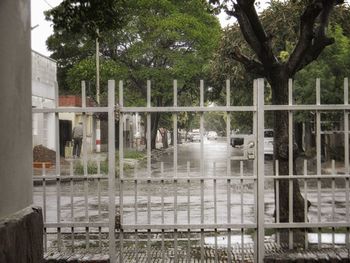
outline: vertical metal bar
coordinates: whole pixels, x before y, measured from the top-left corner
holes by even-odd
[[[345,192],[346,198],[346,216],[348,225],[350,224],[349,202],[349,195],[350,189],[349,182],[349,178],[346,178]],[[346,242],[346,246],[349,250],[350,248],[350,229],[348,226],[347,229]]]
[[[47,223],[46,210],[46,182],[45,177],[43,180],[43,219],[45,225]],[[45,227],[44,230],[44,251],[47,252],[47,232]],[[43,177],[47,176],[46,175],[46,169],[45,164],[42,164],[42,173]]]
[[[123,189],[124,167],[124,113],[120,111],[119,114],[119,216],[119,220],[121,227],[123,224]],[[120,229],[119,236],[119,259],[120,263],[122,263],[124,259],[123,254],[124,256],[124,245],[123,243],[124,239],[123,235],[124,233],[122,229]],[[118,104],[120,109],[124,107],[124,85],[123,81],[119,81],[119,100]],[[110,153],[109,148],[113,148],[114,152],[114,156],[111,160],[115,160],[115,152],[114,141],[108,141],[108,152]],[[112,104],[107,106],[111,107],[110,110],[114,110],[115,104],[114,99]],[[113,81],[113,95],[114,97],[115,86],[114,88],[115,83]],[[111,125],[114,125],[114,120],[111,120]],[[108,118],[108,126],[110,121]],[[113,186],[115,187],[115,181]],[[113,215],[116,215],[115,211]],[[108,157],[108,162],[110,159]],[[115,188],[113,189],[115,192]],[[114,234],[115,236],[115,229]],[[115,228],[115,226],[112,227]]]
[[[177,231],[179,230],[175,229],[174,230],[174,262],[178,263],[176,262],[178,262],[178,243],[177,239],[178,233]]]
[[[258,137],[258,132],[257,134],[258,128],[258,81],[256,78],[253,83],[253,106],[255,107],[255,111],[253,113],[253,134],[255,135],[255,139],[256,145],[258,145],[257,141]],[[255,179],[253,183],[254,208],[254,221],[257,225],[258,223],[258,203],[257,199],[258,191],[258,179]],[[257,231],[258,230],[254,231],[254,262],[258,262],[258,246]],[[258,178],[258,149],[256,146],[257,157],[253,162],[253,176],[257,176],[255,177]]]
[[[149,178],[147,181],[147,224],[150,225],[151,223],[151,194],[152,188],[151,181]]]
[[[216,171],[216,162],[214,162],[213,165],[213,173],[214,179],[213,183],[214,199],[214,224],[217,225],[217,188]],[[214,247],[215,251],[215,262],[217,263],[218,261],[218,245],[217,240],[218,232],[216,226],[214,230],[215,231],[214,235],[215,243]]]
[[[201,198],[201,224],[204,224],[204,178],[203,180],[204,174],[204,135],[203,137],[204,129],[204,115],[202,111],[200,114],[200,174],[201,172],[200,188],[201,194],[200,192]],[[200,106],[204,108],[204,81],[200,79]],[[204,229],[201,229],[201,262],[204,262]]]
[[[215,241],[213,242],[215,242],[214,245],[215,253],[214,258],[215,256],[214,260],[215,258],[215,263],[219,262],[218,261],[218,231],[216,227],[214,230],[215,231],[214,236]]]
[[[336,173],[335,166],[335,160],[332,160],[332,182],[331,186],[332,190],[332,222],[335,222],[335,177]],[[334,249],[335,245],[335,238],[334,227],[332,227],[332,246]]]
[[[162,258],[162,262],[165,262],[165,242],[164,244],[165,234],[164,229],[162,229],[162,237],[161,244]]]
[[[214,175],[213,186],[214,202],[214,224],[217,224],[217,188],[216,171],[216,164],[214,161],[213,166],[214,172],[213,170]]]
[[[147,173],[148,177],[151,177],[151,115],[148,111],[147,116]],[[149,80],[147,80],[147,107],[150,108],[151,108],[151,81]]]
[[[192,261],[190,261],[191,257],[191,241],[190,237],[191,231],[189,228],[187,234],[188,234],[187,247],[187,261],[188,263]]]
[[[316,111],[316,150],[317,158],[316,156],[317,162],[316,168],[317,172],[317,175],[321,175],[321,113],[320,111]],[[318,213],[318,222],[320,222],[320,198],[321,198],[320,194],[321,182],[319,178],[318,177],[317,182],[318,210],[317,215]],[[316,105],[321,105],[320,92],[320,80],[318,77],[316,80]],[[318,248],[322,247],[321,246],[321,237],[320,228],[318,228]]]
[[[231,149],[230,145],[231,123],[231,116],[229,111],[227,111],[226,114],[226,147],[226,175],[228,178],[231,176]],[[231,222],[231,180],[229,179],[227,181],[227,223],[230,224]],[[226,107],[229,107],[231,103],[230,98],[231,93],[230,84],[230,80],[226,79]],[[228,241],[227,248],[228,262],[231,262],[231,230],[229,227],[228,232]]]
[[[115,139],[115,80],[109,80],[108,83],[108,180],[109,210],[109,255],[111,263],[116,261],[115,246],[115,217],[116,213],[115,204],[115,145],[114,147]],[[122,249],[120,252],[120,260],[122,263]],[[119,147],[122,145],[123,141],[119,141]],[[121,223],[123,218],[120,218]],[[122,120],[119,121],[122,122]]]
[[[244,222],[244,191],[244,182],[242,178],[243,178],[244,174],[244,170],[243,161],[240,161],[240,178],[241,176],[240,184],[241,188],[240,190],[240,194],[241,212],[241,224],[245,223]],[[241,228],[241,254],[242,258],[241,262],[244,262],[244,228]]]
[[[276,192],[275,190],[276,198],[276,204],[275,208],[276,214],[276,222],[279,223],[280,221],[280,212],[279,208],[280,204],[279,187],[279,178],[278,180],[279,172],[279,161],[277,160],[275,160],[275,169],[276,181],[275,186],[276,184]],[[280,232],[281,231],[277,230],[277,244],[280,245]]]
[[[290,111],[288,111],[288,122],[289,120],[288,129],[289,129],[288,133],[289,145],[288,149],[289,151],[288,155],[289,171],[289,178],[290,176],[289,185],[289,223],[293,223],[293,212],[294,214],[293,207],[293,181],[291,178],[293,175],[293,113],[290,109]],[[292,92],[293,84],[292,79],[289,79],[288,86],[288,96],[289,106],[293,106],[293,101]],[[290,228],[289,231],[289,249],[293,249],[293,230],[292,232]]]
[[[71,178],[70,181],[70,194],[71,212],[71,222],[74,222],[74,185],[73,178]],[[71,251],[74,252],[74,227],[71,227],[71,244],[72,248]],[[70,176],[73,177],[73,164],[74,163],[70,162]]]
[[[227,223],[230,224],[231,222],[231,179],[227,179]]]
[[[87,155],[86,134],[86,127],[87,123],[86,116],[86,112],[83,112],[82,118],[83,124],[83,138],[82,142],[83,156],[83,160],[84,180],[84,198],[85,218],[86,222],[90,221],[89,220],[88,209],[88,178],[87,159]],[[86,108],[86,89],[85,82],[83,82],[82,85],[82,107],[84,111]],[[86,242],[86,249],[89,249],[89,228],[87,227],[85,228]]]
[[[227,137],[226,142],[226,165],[227,169],[226,172],[226,176],[231,176],[231,147],[230,143],[231,127],[231,116],[229,111],[227,111],[226,114],[226,133]],[[231,94],[230,87],[230,80],[226,80],[226,106],[229,107],[231,102],[230,101],[230,92]]]
[[[321,113],[318,111],[316,111],[316,143],[317,161],[317,175],[321,175]],[[320,80],[318,77],[316,80],[316,105],[321,105],[320,100]]]
[[[232,262],[232,257],[231,250],[232,252],[231,243],[232,245],[231,238],[231,228],[229,228],[228,230],[227,249],[227,260],[229,263]]]
[[[187,161],[187,178],[188,176],[187,185],[187,211],[188,225],[190,225],[191,219],[190,206],[191,200],[190,196],[191,198],[191,182],[189,178],[190,178],[190,163],[191,162]]]
[[[243,170],[244,166],[243,165],[243,161],[240,161],[240,178],[241,176],[240,183],[240,188],[241,186],[240,193],[240,202],[241,210],[240,208],[241,216],[241,224],[245,223],[244,222],[244,204],[243,200],[244,195],[243,191],[244,186],[243,182],[244,184],[243,177],[244,175]]]
[[[46,172],[46,167],[44,163],[43,162],[42,167],[43,184],[43,212],[43,216],[44,222],[45,224],[47,220],[46,215],[46,178],[45,180]]]
[[[308,220],[308,216],[307,218],[308,212],[308,196],[307,183],[307,179],[304,179],[304,222],[307,222]],[[308,246],[308,234],[306,229],[305,231],[305,247],[307,250]],[[306,177],[307,173],[307,161],[305,158],[304,163],[304,174]]]
[[[138,199],[138,182],[136,168],[135,166],[134,177],[135,177],[134,184],[134,214],[135,224],[138,224],[138,203],[137,205]]]
[[[259,79],[257,84],[258,88],[258,94],[257,98],[258,102],[257,106],[258,106],[257,126],[258,156],[258,181],[257,179],[258,185],[258,244],[258,262],[263,262],[265,252],[264,249],[264,237],[265,233],[264,224],[264,167],[265,169],[264,162],[264,79]]]
[[[60,176],[60,157],[59,136],[59,113],[55,112],[55,144],[56,154],[55,159],[56,157],[55,165],[55,171],[57,176]],[[61,216],[60,212],[61,208],[61,182],[59,178],[58,178],[56,182],[57,196],[57,223],[60,224],[61,220]],[[58,240],[57,245],[59,253],[61,250],[61,229],[59,226],[57,229],[57,236]],[[56,82],[55,83],[55,107],[58,108],[59,106],[58,86]]]
[[[318,206],[317,211],[317,222],[321,222],[321,181],[319,177],[317,180],[317,202]],[[318,248],[321,248],[321,235],[320,228],[318,228]]]
[[[147,224],[151,224],[151,198],[150,194],[151,188],[151,180],[150,182],[151,174],[151,124],[151,115],[148,111],[147,116],[147,176],[150,180],[147,180]],[[147,79],[147,107],[151,109],[151,81]]]
[[[151,229],[147,229],[147,262],[150,263],[151,261]]]
[[[176,113],[174,113],[173,116],[173,126],[174,134],[173,132],[174,139],[173,137],[174,145],[173,159],[174,181],[174,224],[177,224],[177,176],[178,156],[178,140],[177,142],[178,136],[178,127],[177,123],[178,121],[178,117]],[[173,83],[173,106],[177,108],[177,80],[174,80]]]
[[[138,231],[136,228],[135,233],[135,262],[139,262],[139,258],[138,245]]]
[[[165,220],[164,215],[164,180],[161,180],[161,223],[164,224],[164,218]],[[165,163],[161,162],[161,175],[162,179],[164,175],[164,164]]]
[[[101,208],[101,181],[99,177],[97,181],[98,185],[98,215],[99,221],[102,221]],[[101,235],[102,229],[103,228],[99,227],[98,228],[99,252],[102,253],[102,242]],[[98,160],[97,165],[97,172],[98,176],[101,176],[101,171],[100,160]]]
[[[348,111],[344,111],[344,161],[345,171],[346,175],[349,175],[349,113]],[[349,200],[349,179],[348,177],[345,181],[346,187],[345,197],[346,215],[347,221],[350,225]],[[344,78],[344,105],[349,105],[349,85],[348,78]],[[347,228],[346,241],[346,246],[349,250],[350,248],[350,228]]]

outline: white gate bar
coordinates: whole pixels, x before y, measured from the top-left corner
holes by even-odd
[[[257,181],[258,175],[257,169],[258,165],[258,154],[257,150],[258,150],[257,140],[258,121],[258,114],[256,109],[253,113],[253,134],[255,134],[255,151],[256,157],[253,162],[253,177],[256,178],[253,183],[254,208],[254,222],[257,223],[258,221],[258,206],[257,202],[258,186],[257,187],[258,179]],[[254,78],[253,85],[253,107],[257,109],[258,107],[258,80]],[[258,249],[257,230],[255,230],[253,235],[254,245],[254,262],[258,262]]]
[[[288,160],[289,176],[293,176],[293,123],[293,111],[288,111],[288,146],[289,144],[288,151]],[[293,207],[293,179],[290,179],[289,182],[289,223],[293,222],[293,212],[294,214]],[[293,83],[292,79],[288,79],[288,104],[289,106],[293,105],[293,98],[292,93]],[[293,232],[289,230],[289,249],[293,249]]]
[[[317,168],[316,167],[317,172],[315,173],[320,174],[321,174],[321,114],[318,110],[316,113],[316,140]],[[316,80],[316,105],[321,105],[320,94],[320,80],[318,77]]]
[[[258,152],[257,156],[258,168],[257,174],[258,178],[257,182],[258,184],[258,195],[259,197],[257,201],[258,203],[258,215],[257,220],[258,228],[257,232],[258,236],[258,262],[262,263],[265,255],[264,240],[265,231],[264,224],[264,163],[264,79],[259,78],[257,82],[258,95],[257,98],[258,105],[257,122],[257,147]]]
[[[191,203],[191,182],[189,178],[190,178],[190,163],[191,162],[187,161],[187,216],[188,220],[187,221],[189,225],[191,221],[190,205]]]
[[[216,112],[220,111],[224,112],[228,111],[233,112],[252,112],[256,111],[256,108],[249,106],[232,106],[228,107],[226,106],[204,107],[195,106],[187,107],[154,107],[150,108],[146,107],[128,107],[120,108],[120,112],[127,113],[131,113],[164,112],[168,113],[177,112]],[[309,111],[314,110],[331,111],[348,110],[350,109],[349,105],[337,104],[318,105],[314,105],[310,104],[310,105],[265,105],[265,111],[284,111],[288,110],[297,111]],[[81,113],[108,112],[108,107],[86,107],[85,109],[81,108],[61,107],[63,108],[33,108],[32,111],[34,113],[64,113],[68,112],[77,113]]]
[[[344,111],[344,158],[345,174],[349,176],[349,111]],[[346,216],[348,224],[349,225],[350,225],[349,200],[349,179],[345,179],[346,187],[345,199],[346,207]],[[344,78],[344,104],[345,106],[349,106],[349,85],[348,78]],[[347,248],[350,249],[350,230],[348,226],[347,228],[346,243]]]
[[[173,132],[174,148],[173,158],[174,164],[174,178],[177,178],[177,166],[178,158],[177,154],[178,150],[177,139],[178,134],[177,125],[178,117],[176,113],[173,113],[173,126],[174,134]],[[173,105],[175,107],[177,107],[177,80],[174,80],[173,83],[173,94],[174,98]]]
[[[85,219],[87,223],[89,221],[88,208],[88,183],[87,176],[88,178],[87,159],[87,154],[86,133],[86,124],[87,126],[86,114],[84,111],[82,114],[83,131],[82,146],[82,152],[80,152],[80,155],[82,155],[83,163],[84,183],[84,199]],[[86,107],[86,88],[85,81],[82,81],[82,108],[85,109]],[[86,245],[86,249],[89,249],[89,229],[87,226],[85,229],[85,233],[86,239],[85,241]]]
[[[56,159],[55,166],[55,170],[57,175],[60,176],[60,157],[59,136],[59,115],[56,111],[55,116],[55,143],[56,153],[55,157]],[[56,182],[57,200],[57,223],[59,224],[61,221],[61,216],[60,212],[61,208],[61,182],[59,178],[58,177]],[[57,229],[57,244],[58,250],[60,253],[61,249],[61,229],[59,226]],[[59,101],[58,86],[56,81],[55,84],[55,108],[57,109],[59,106]]]
[[[178,156],[178,124],[178,117],[176,113],[173,113],[173,164],[173,168],[174,172],[173,177],[174,175],[174,224],[177,224],[177,179],[176,181],[177,176]],[[173,80],[173,106],[177,108],[177,80]],[[177,245],[177,242],[175,242],[175,245]],[[176,252],[176,247],[175,250]]]
[[[120,179],[124,178],[124,132],[123,134],[124,128],[124,113],[120,111],[119,114],[119,177]],[[119,101],[118,105],[119,109],[123,107],[124,106],[123,93],[124,95],[123,88],[123,81],[119,81]]]
[[[164,206],[164,195],[165,197],[164,188],[164,180],[159,181],[161,182],[161,223],[163,224],[165,223]],[[161,177],[165,176],[164,175],[164,162],[161,162]]]
[[[307,181],[306,179],[302,180],[304,181],[304,222],[307,222],[308,220],[308,202],[307,185]],[[308,249],[308,232],[305,228],[305,249]],[[307,176],[307,167],[308,163],[306,159],[304,161],[304,175]]]
[[[316,162],[317,160],[316,167],[316,173],[320,175],[321,175],[321,113],[320,111],[316,111]],[[320,193],[321,189],[321,182],[319,177],[317,180],[317,221],[320,222],[320,218],[321,216],[320,211],[321,199],[320,201],[321,195]],[[316,80],[316,105],[321,105],[320,90],[320,80],[318,77]],[[321,248],[321,234],[320,229],[319,227],[317,231],[318,235],[318,248]]]
[[[115,80],[109,80],[108,83],[108,183],[109,205],[109,255],[111,263],[116,261],[115,246],[115,217],[116,213],[115,202]]]
[[[230,143],[231,129],[231,116],[229,111],[226,111],[226,132],[227,136],[226,149],[227,153],[226,154],[226,165],[227,167],[226,176],[230,177],[231,173],[231,147]],[[230,106],[230,95],[231,91],[230,84],[230,80],[226,80],[226,107],[229,108]]]
[[[119,112],[119,215],[120,225],[123,226],[123,183],[122,179],[124,178],[124,114],[121,112]],[[123,97],[124,93],[123,86],[123,81],[119,81],[118,94],[119,92],[119,99],[118,103],[119,108],[124,106],[124,101]],[[119,262],[122,263],[123,261],[123,230],[121,226],[119,234],[119,247],[120,251]],[[115,139],[111,143],[109,140],[109,144],[108,148],[113,147],[115,153]],[[113,100],[113,105],[108,105],[111,107],[115,107],[115,103]],[[111,124],[115,127],[115,118]],[[115,93],[115,86],[113,89],[113,96],[115,96],[114,91]],[[113,159],[115,163],[115,154]],[[113,86],[116,85],[114,81]],[[114,236],[115,234],[115,228],[114,230]],[[113,195],[115,196],[115,191]],[[115,116],[115,111],[114,114]],[[115,182],[114,185],[115,186]]]

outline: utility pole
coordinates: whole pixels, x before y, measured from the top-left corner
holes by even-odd
[[[99,77],[100,79],[99,72],[99,31],[97,28],[96,47],[96,100],[99,107],[100,105],[100,84]],[[101,150],[101,136],[100,123],[100,119],[98,118],[96,122],[96,152],[100,152]]]

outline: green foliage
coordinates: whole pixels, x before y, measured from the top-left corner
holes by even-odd
[[[126,159],[130,159],[141,160],[145,158],[146,156],[147,155],[143,152],[138,151],[134,150],[125,150],[124,153],[124,158]],[[116,155],[116,160],[119,160],[119,153],[117,150]]]
[[[201,0],[186,1],[180,0],[130,0],[125,8],[126,14],[122,13],[124,20],[114,26],[96,27],[100,30],[99,39],[101,56],[101,91],[105,91],[107,80],[111,78],[118,80],[124,79],[125,105],[130,106],[146,106],[146,79],[151,80],[152,90],[152,106],[165,106],[172,105],[173,87],[173,79],[178,79],[178,85],[179,105],[183,94],[198,94],[198,80],[207,75],[210,70],[208,64],[217,45],[220,35],[220,26],[217,18],[210,12],[208,2]],[[80,1],[67,1],[62,6],[49,12],[47,17],[54,22],[54,34],[48,41],[49,49],[54,52],[52,56],[58,60],[59,70],[59,85],[76,93],[80,91],[80,80],[86,80],[89,95],[93,96],[95,92],[95,62],[94,53],[95,35],[90,32],[91,30],[82,25],[81,30],[73,23],[80,21],[63,20],[66,14],[62,12],[67,6]],[[84,7],[80,10],[75,6],[69,16],[75,19],[79,19],[79,13],[85,12],[86,16],[82,21],[91,20],[87,26],[92,29],[93,22],[97,25],[105,22],[106,15],[103,11],[106,5],[96,8],[96,17],[90,11],[86,13]],[[114,0],[108,0],[107,5],[115,5],[122,1]],[[169,116],[164,116],[161,121],[165,124],[169,123]],[[117,9],[113,15],[118,16]],[[151,117],[156,121],[160,118]]]
[[[295,78],[295,97],[298,103],[303,104],[314,104],[316,100],[315,78],[321,78],[321,103],[328,104],[336,104],[343,103],[343,85],[344,77],[350,76],[350,39],[343,34],[343,31],[340,25],[329,29],[329,34],[335,38],[335,43],[325,49],[323,53],[320,56],[318,60],[309,65],[298,73]]]
[[[96,162],[94,161],[89,161],[87,165],[87,172],[89,175],[96,174],[97,174],[98,170],[98,166]],[[79,175],[83,175],[84,173],[84,167],[82,162],[76,162],[74,165],[74,174]],[[108,174],[108,164],[107,160],[103,161],[102,161],[100,165],[100,170],[101,174]]]

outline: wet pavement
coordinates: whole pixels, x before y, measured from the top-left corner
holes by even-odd
[[[128,168],[125,172],[122,186],[117,179],[116,188],[116,206],[122,215],[122,225],[127,226],[133,226],[143,224],[197,224],[254,223],[256,219],[256,211],[255,207],[256,199],[256,181],[252,177],[254,173],[254,161],[231,161],[231,167],[230,180],[228,180],[226,156],[229,149],[231,157],[243,155],[242,150],[226,146],[226,141],[223,139],[215,141],[203,141],[204,154],[201,162],[201,143],[186,143],[178,145],[177,176],[175,179],[173,149],[164,150],[162,155],[152,160],[151,177],[147,173],[146,162],[141,162],[133,169]],[[60,206],[59,212],[60,222],[85,222],[108,221],[108,179],[106,174],[106,179],[82,180],[72,182],[68,181],[59,183],[47,183],[45,187],[37,184],[34,188],[34,201],[36,205],[44,206],[44,194],[46,195],[45,216],[46,223],[57,223],[58,205]],[[309,222],[317,222],[319,213],[322,222],[346,222],[346,196],[344,184],[337,185],[337,189],[333,191],[330,185],[325,185],[319,194],[314,182],[309,182],[308,187],[308,197],[312,204],[309,211]],[[264,201],[265,201],[265,222],[274,222],[274,201],[273,182],[266,181]],[[272,175],[273,166],[271,160],[265,160],[265,174]],[[244,180],[237,179],[240,175],[245,176]],[[203,164],[204,174],[199,173]],[[119,206],[122,200],[123,205]]]

